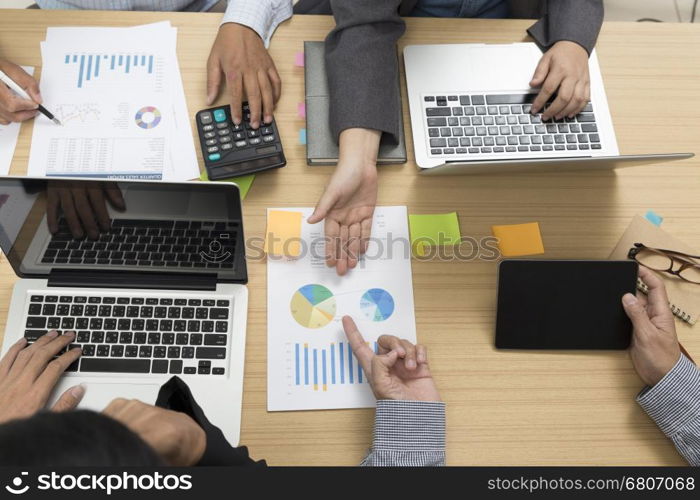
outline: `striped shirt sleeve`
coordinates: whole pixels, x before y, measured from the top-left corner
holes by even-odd
[[[445,466],[445,404],[440,402],[378,400],[376,409],[373,446],[361,464],[363,466]]]
[[[665,435],[671,439],[681,455],[692,465],[700,467],[700,370],[685,356],[681,355],[680,359],[672,369],[655,386],[644,388],[637,397],[638,402],[650,417],[654,420]]]
[[[256,31],[263,41],[266,47],[268,47],[273,34],[279,24],[291,17],[293,13],[293,4],[292,0],[229,0],[228,5],[221,24],[230,23],[235,23],[244,25]]]

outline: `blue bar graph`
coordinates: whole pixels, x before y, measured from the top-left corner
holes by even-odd
[[[92,61],[92,55],[88,56],[88,62],[86,78],[88,81],[91,79]]]
[[[331,342],[325,346],[310,346],[306,343],[294,343],[293,354],[290,350],[289,370],[294,370],[293,384],[299,386],[305,386],[315,391],[329,391],[333,386],[348,384],[366,384],[367,380],[359,362],[355,357],[348,342]],[[368,343],[377,352],[378,346],[376,342],[372,344]],[[302,346],[303,348],[303,360],[302,357]]]
[[[84,67],[85,57],[83,54],[80,58],[80,66],[78,84],[78,88],[82,88],[83,73]]]
[[[300,385],[300,348],[299,344],[295,344],[295,368],[296,380],[295,378],[296,385]]]
[[[77,88],[84,88],[86,82],[94,81],[103,76],[105,72],[118,72],[124,75],[131,75],[137,73],[154,74],[154,56],[147,54],[64,54],[64,64],[71,65],[75,64],[78,72],[77,79]],[[104,64],[101,63],[104,58]]]
[[[335,344],[331,342],[331,348],[330,346],[331,352],[331,383],[334,384],[336,383],[335,364]]]

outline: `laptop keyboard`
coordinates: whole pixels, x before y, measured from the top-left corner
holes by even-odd
[[[592,104],[588,103],[582,112],[573,118],[543,122],[540,114],[530,115],[531,105],[538,94],[521,93],[517,94],[468,94],[424,95],[424,117],[427,127],[430,156],[466,156],[479,154],[481,158],[490,154],[496,154],[539,153],[543,156],[585,152],[602,149]]]
[[[29,303],[24,336],[30,344],[50,330],[76,332],[75,342],[67,348],[82,347],[82,356],[67,370],[73,372],[109,372],[141,374],[225,375],[228,354],[228,336],[231,311],[231,300],[216,296],[192,298],[153,296],[132,297],[97,295],[85,295],[31,294]]]
[[[64,218],[59,219],[58,230],[51,238],[40,260],[42,264],[94,265],[109,266],[133,266],[157,268],[229,268],[233,266],[238,228],[238,224],[230,222],[116,219],[112,220],[110,231],[100,235],[97,240],[83,239],[74,239]],[[216,249],[219,258],[202,258],[212,254],[212,248]]]

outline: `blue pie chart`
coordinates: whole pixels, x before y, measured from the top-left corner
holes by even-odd
[[[360,308],[363,313],[369,320],[377,322],[384,321],[391,317],[395,309],[395,305],[394,300],[390,293],[383,289],[373,288],[364,293],[360,302]]]

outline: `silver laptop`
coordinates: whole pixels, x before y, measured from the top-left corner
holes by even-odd
[[[154,404],[161,385],[175,375],[183,379],[212,422],[219,427],[233,446],[239,442],[247,310],[247,278],[239,188],[229,183],[177,183],[0,177],[0,247],[20,279],[14,285],[2,350],[3,354],[22,336],[32,343],[49,330],[76,331],[75,345],[83,348],[82,356],[61,379],[49,404],[69,387],[84,382],[87,390],[80,407],[101,411],[116,397],[133,398]],[[75,236],[100,216],[110,227],[94,238]]]
[[[416,161],[422,172],[429,174],[465,174],[574,169],[604,169],[654,163],[676,159],[691,158],[693,154],[673,154],[620,156],[595,50],[589,59],[591,100],[577,117],[543,122],[540,114],[531,115],[530,108],[539,90],[530,88],[529,83],[543,52],[532,42],[498,45],[474,44],[414,45],[405,47],[404,56],[411,121]]]

